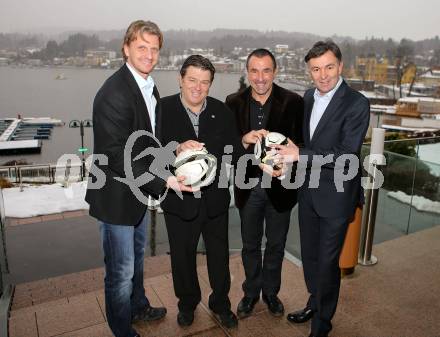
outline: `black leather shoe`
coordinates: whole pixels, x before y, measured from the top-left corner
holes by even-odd
[[[283,304],[279,298],[275,295],[273,295],[267,296],[263,294],[262,297],[263,301],[267,304],[269,311],[273,316],[278,317],[282,316],[284,313],[284,308]]]
[[[150,306],[145,308],[140,312],[138,313],[133,316],[132,321],[134,323],[140,321],[152,321],[161,319],[165,316],[167,312],[166,308],[162,307],[157,307],[157,308]]]
[[[313,317],[314,313],[310,308],[307,307],[301,310],[297,311],[296,311],[287,315],[287,320],[292,323],[303,323],[308,321]]]
[[[227,312],[220,314],[216,314],[216,316],[219,320],[222,325],[226,328],[228,328],[228,329],[237,327],[238,323],[238,321],[236,315],[230,310],[227,311]]]
[[[252,312],[256,303],[260,300],[258,297],[253,298],[251,297],[244,296],[239,303],[237,309],[237,316],[240,318],[244,318],[249,316]]]
[[[312,333],[309,333],[311,334],[307,337],[328,337],[328,334],[320,335],[316,335]]]
[[[194,311],[179,311],[178,315],[177,316],[177,321],[180,326],[189,326],[193,323],[194,319]]]

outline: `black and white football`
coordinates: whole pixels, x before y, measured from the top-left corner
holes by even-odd
[[[177,176],[185,176],[186,179],[183,182],[184,185],[190,185],[194,188],[198,188],[206,186],[212,183],[216,175],[217,161],[214,155],[209,154],[207,150],[204,148],[201,150],[190,150],[182,151],[176,158],[173,165],[174,169],[174,174]]]
[[[261,162],[261,163],[266,164],[278,169],[274,163],[270,152],[274,150],[269,145],[287,145],[288,141],[286,137],[280,133],[276,132],[270,132],[264,137],[263,137],[261,142],[259,141],[255,144],[254,151],[255,158]]]

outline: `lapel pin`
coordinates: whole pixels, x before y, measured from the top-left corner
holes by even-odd
[[[215,118],[215,115],[211,115],[211,118]]]

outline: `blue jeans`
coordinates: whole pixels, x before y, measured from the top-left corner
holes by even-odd
[[[135,332],[131,325],[132,316],[139,312],[145,307],[150,305],[148,300],[145,295],[145,290],[143,284],[143,268],[148,216],[146,214],[139,223],[135,226],[118,225],[100,222],[100,230],[104,255],[105,269],[105,291],[106,313],[108,324],[113,333],[117,337],[130,337],[135,335]]]

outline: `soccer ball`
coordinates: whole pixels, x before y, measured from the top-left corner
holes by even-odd
[[[204,148],[201,150],[187,150],[180,153],[176,158],[173,165],[174,169],[174,174],[177,176],[185,176],[184,185],[190,185],[194,188],[198,188],[206,186],[212,183],[216,175],[217,161],[215,156],[209,154],[207,150]]]
[[[263,137],[261,142],[258,140],[254,147],[254,152],[255,158],[264,164],[270,165],[276,169],[281,169],[273,161],[270,151],[275,150],[270,147],[270,145],[287,145],[288,141],[286,137],[280,133],[276,132],[270,132],[264,137]]]

